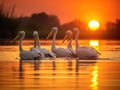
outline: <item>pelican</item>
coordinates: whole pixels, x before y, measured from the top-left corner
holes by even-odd
[[[69,41],[67,45],[67,49],[70,50],[74,58],[75,56],[76,58],[76,53],[74,49],[73,51],[72,44],[72,31],[71,30],[67,30],[64,38],[62,42],[63,44],[64,42],[64,41],[68,39],[68,41]]]
[[[31,49],[34,50],[42,52],[46,58],[55,58],[56,56],[53,52],[49,52],[47,49],[43,48],[40,47],[39,35],[37,31],[35,31],[33,32],[34,40],[34,48]],[[38,46],[38,48],[36,48],[36,43]]]
[[[15,40],[19,38],[19,45],[20,55],[20,59],[23,60],[37,60],[42,59],[42,53],[40,52],[35,52],[35,50],[27,51],[22,48],[22,40],[23,40],[25,36],[25,32],[23,31],[19,31],[17,35],[13,40],[12,42],[16,41]]]
[[[78,40],[79,34],[79,29],[78,28],[74,28],[73,31],[74,33],[75,31],[75,35],[76,49],[76,53],[78,58],[80,59],[84,59],[89,60],[87,59],[94,60],[98,59],[98,54],[100,54],[97,50],[91,47],[87,46],[79,46]]]
[[[52,44],[51,51],[56,54],[56,57],[71,57],[72,55],[71,51],[67,49],[61,48],[56,48],[55,43],[56,37],[58,30],[58,28],[56,27],[52,27],[52,29],[48,36],[47,35],[47,40],[53,33],[53,40]]]

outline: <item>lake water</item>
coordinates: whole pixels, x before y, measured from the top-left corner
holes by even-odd
[[[78,42],[82,45],[92,46],[98,50],[101,54],[99,58],[100,59],[96,61],[94,60],[81,60],[62,58],[51,59],[41,60],[19,60],[19,50],[18,45],[0,46],[0,90],[26,90],[24,89],[31,90],[81,90],[120,90],[120,41],[114,40],[115,41],[109,40],[111,41],[101,40],[89,40],[91,41],[86,40],[82,40]],[[33,45],[33,41],[27,41],[27,40],[23,42],[23,47],[25,50],[29,50]],[[51,41],[41,41],[41,47],[50,50],[51,46]],[[62,44],[61,46],[61,41],[57,41],[57,46],[60,47],[66,48],[66,43]],[[73,49],[74,47],[74,41],[73,43]]]

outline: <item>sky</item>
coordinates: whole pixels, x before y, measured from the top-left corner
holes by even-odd
[[[61,24],[63,24],[71,21],[75,19],[80,19],[82,21],[87,23],[90,20],[95,19],[99,21],[100,23],[104,23],[108,21],[115,21],[118,17],[120,20],[120,0],[5,0],[5,7],[9,7],[15,4],[16,4],[16,7],[15,12],[17,16],[22,15],[27,16],[31,16],[32,13],[36,13],[45,12],[48,14],[50,14],[58,16],[59,19]],[[0,0],[1,3],[4,0]]]

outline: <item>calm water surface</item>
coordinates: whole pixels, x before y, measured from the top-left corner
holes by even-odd
[[[80,60],[64,58],[49,59],[43,60],[19,60],[19,50],[18,45],[2,46],[0,46],[0,90],[26,90],[24,89],[31,90],[63,90],[61,89],[68,90],[120,90],[120,41],[115,41],[117,40],[111,41],[107,41],[103,40],[99,41],[98,40],[90,41],[85,40],[78,42],[82,45],[92,46],[98,50],[101,54],[100,59],[96,61],[94,60]],[[25,50],[29,50],[33,45],[33,41],[24,41],[23,43],[23,47]],[[41,41],[41,47],[46,48],[50,51],[51,45],[51,41]],[[62,45],[61,46],[61,41],[57,41],[57,46],[66,48],[66,43]],[[74,47],[74,41],[73,43],[73,49]]]

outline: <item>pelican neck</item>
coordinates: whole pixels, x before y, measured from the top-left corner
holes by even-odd
[[[58,30],[56,30],[53,36],[52,48],[53,49],[57,47],[55,47],[56,41],[56,36],[58,32]]]

